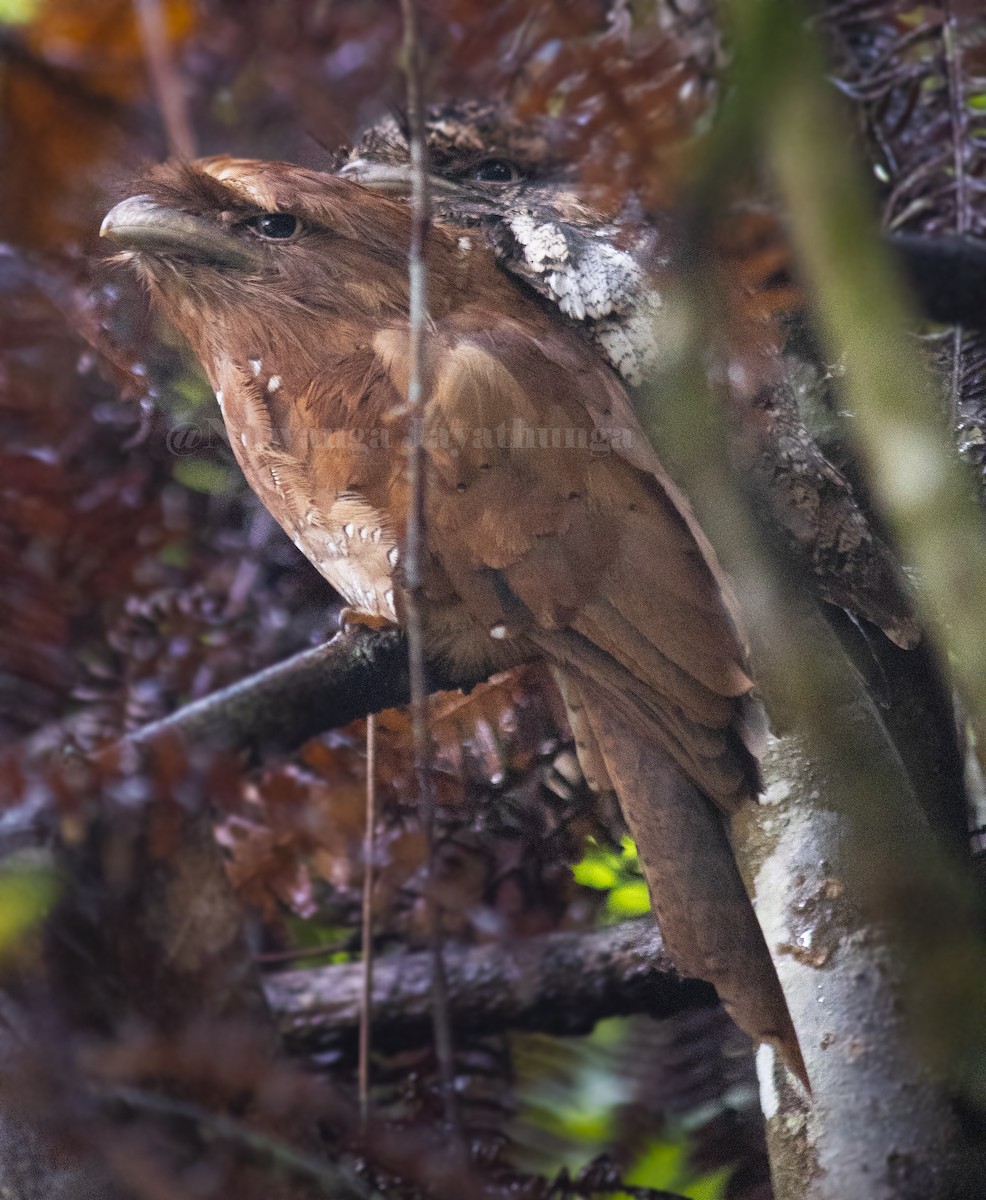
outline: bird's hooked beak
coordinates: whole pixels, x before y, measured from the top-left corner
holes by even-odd
[[[139,195],[125,199],[112,208],[101,224],[100,235],[124,249],[156,255],[179,257],[216,266],[247,268],[257,265],[261,256],[250,243],[236,236],[209,219],[157,204],[149,195]]]
[[[412,189],[412,167],[407,163],[383,164],[360,158],[349,162],[336,173],[340,176],[378,192],[402,198],[410,197]],[[478,190],[450,180],[434,173],[428,173],[429,189],[438,198],[446,197],[467,198],[473,203],[487,201],[487,197]]]

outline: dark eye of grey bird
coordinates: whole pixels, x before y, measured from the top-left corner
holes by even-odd
[[[512,162],[506,159],[488,158],[474,165],[468,172],[468,178],[479,182],[498,183],[504,183],[513,182],[519,179],[521,174],[519,168]]]
[[[247,224],[262,238],[269,240],[285,240],[293,238],[300,229],[300,221],[292,213],[262,213]]]

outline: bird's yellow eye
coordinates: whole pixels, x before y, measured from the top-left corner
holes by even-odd
[[[284,241],[293,239],[300,233],[302,226],[298,218],[290,213],[269,212],[261,214],[248,222],[248,226],[260,237],[266,240],[277,240]]]
[[[479,182],[496,183],[507,183],[516,181],[521,178],[521,173],[516,164],[509,160],[497,158],[489,158],[476,163],[467,173],[468,178]]]

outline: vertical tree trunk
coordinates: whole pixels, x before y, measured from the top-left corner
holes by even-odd
[[[764,1045],[757,1060],[776,1200],[939,1200],[974,1194],[959,1181],[959,1132],[945,1092],[920,1057],[915,1031],[908,1021],[907,964],[901,953],[899,931],[880,915],[877,891],[891,879],[903,880],[912,856],[920,852],[929,835],[924,818],[872,707],[862,700],[843,715],[870,747],[882,740],[886,760],[880,766],[897,780],[895,808],[857,821],[844,811],[839,798],[853,793],[844,773],[853,769],[851,747],[842,766],[822,766],[796,734],[773,740],[766,764],[768,789],[763,803],[736,822],[736,843],[793,1014],[814,1093],[806,1098]]]

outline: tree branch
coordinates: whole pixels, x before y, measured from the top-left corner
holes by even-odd
[[[182,82],[174,64],[164,11],[160,0],[134,0],[134,7],[145,55],[148,71],[166,135],[169,155],[190,159],[196,157],[196,139]]]
[[[184,707],[168,717],[138,729],[123,740],[142,749],[165,737],[177,735],[187,742],[244,751],[253,765],[272,755],[288,753],[316,735],[382,709],[407,704],[410,692],[406,640],[397,630],[349,627],[324,645],[304,652]],[[426,662],[426,683],[430,691],[472,687],[483,680],[483,673],[455,674],[445,662]]]
[[[509,1029],[540,1030],[558,1035],[588,1032],[600,1018],[644,1012],[657,1018],[716,1003],[714,988],[697,980],[682,979],[674,970],[656,926],[649,917],[590,932],[560,932],[504,944],[445,950],[450,1017],[454,1030],[490,1034]],[[264,989],[287,1048],[296,1055],[311,1054],[329,1045],[353,1047],[357,1038],[362,967],[357,963],[273,974],[264,980]],[[375,1040],[381,1045],[409,1044],[428,1033],[431,1017],[432,964],[428,952],[415,952],[376,959],[372,1000]]]

